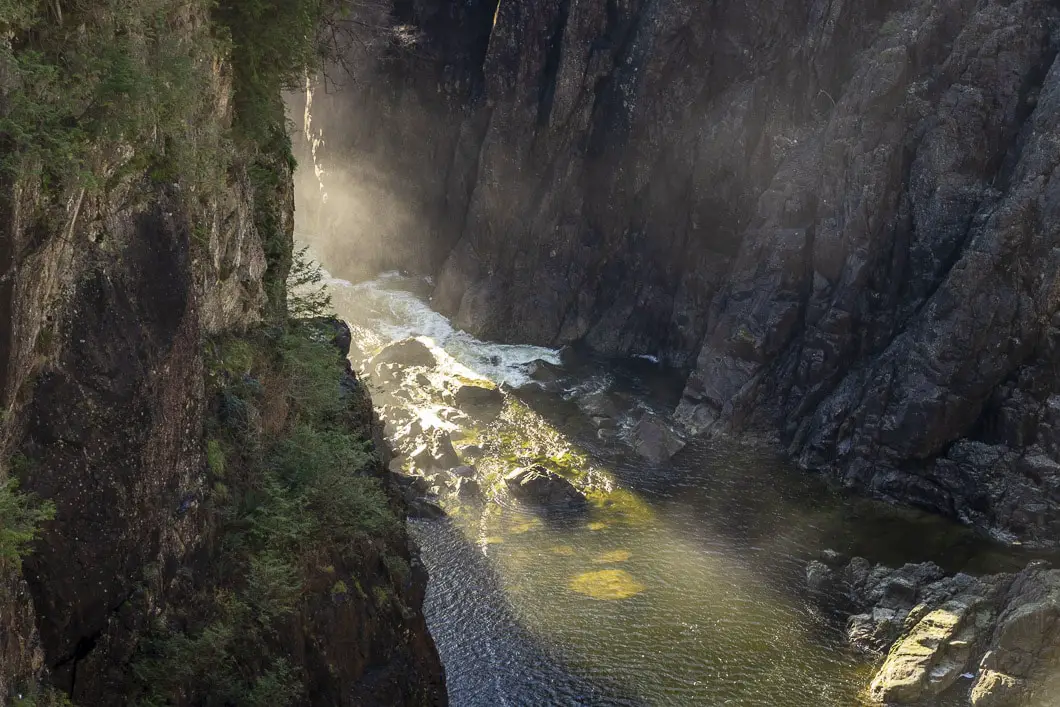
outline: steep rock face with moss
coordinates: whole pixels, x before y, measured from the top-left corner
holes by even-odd
[[[381,75],[406,81],[362,120],[391,150],[356,153],[389,174],[392,190],[425,220],[443,219],[442,225],[409,230],[407,241],[430,240],[408,264],[436,275],[434,305],[479,336],[554,345],[580,340],[609,355],[652,354],[690,373],[678,417],[695,432],[758,431],[776,437],[805,467],[827,470],[854,488],[955,516],[1009,539],[1054,543],[1060,526],[1060,430],[1057,426],[1057,200],[1060,9],[1050,0],[873,0],[757,0],[739,3],[657,0],[466,4],[447,10],[424,0],[401,7],[426,30],[420,51],[382,65]],[[457,14],[467,41],[459,53],[433,27]],[[319,111],[337,162],[344,158],[343,130]],[[409,109],[434,122],[428,132],[410,128]]]
[[[0,557],[0,703],[25,695],[45,705],[66,693],[78,704],[120,704],[135,695],[135,657],[156,622],[190,600],[187,580],[199,571],[217,528],[204,507],[207,492],[203,429],[209,411],[204,370],[205,337],[282,321],[292,243],[292,163],[281,132],[272,142],[230,141],[234,119],[231,51],[215,44],[207,2],[144,2],[142,19],[127,7],[115,21],[106,2],[87,8],[45,7],[39,17],[19,16],[20,8],[0,7],[5,34],[0,74],[0,131],[5,153],[0,186],[0,401],[3,412],[0,480],[17,477],[22,489],[54,504],[54,515],[24,558]],[[356,596],[345,611],[321,604],[319,581],[312,583],[298,620],[288,632],[290,662],[314,704],[422,704],[418,694],[439,695],[441,669],[419,612],[425,576],[409,578],[406,613],[377,613]],[[369,588],[382,581],[377,566],[345,566]],[[47,64],[49,46],[35,46],[70,30],[56,64]],[[153,74],[152,55],[173,73]],[[0,539],[8,530],[6,508],[0,510]],[[363,432],[371,436],[370,401],[368,410]]]

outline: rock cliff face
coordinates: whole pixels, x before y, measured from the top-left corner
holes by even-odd
[[[317,98],[316,124],[328,140],[325,161],[354,164],[404,209],[403,245],[346,268],[356,278],[383,267],[407,267],[436,275],[435,305],[478,336],[556,345],[579,340],[608,354],[650,353],[690,373],[677,417],[694,432],[756,431],[774,435],[804,467],[829,471],[852,487],[954,516],[1010,539],[1053,544],[1060,530],[1059,349],[1060,141],[1060,6],[1049,0],[753,0],[737,3],[678,0],[551,0],[533,4],[412,0],[397,13],[425,33],[415,54],[390,56],[359,89]],[[355,236],[370,243],[380,230],[369,226]]]
[[[0,179],[0,458],[21,460],[0,470],[0,480],[16,473],[23,488],[55,503],[56,514],[22,564],[0,561],[0,703],[35,693],[40,682],[53,684],[80,704],[123,704],[131,675],[130,659],[151,623],[175,597],[180,578],[191,576],[198,554],[211,542],[209,521],[199,507],[205,489],[203,337],[224,332],[240,332],[269,316],[290,264],[293,197],[289,163],[280,157],[265,164],[278,186],[274,191],[252,189],[246,163],[238,162],[224,188],[205,204],[157,176],[135,168],[139,146],[129,146],[127,154],[100,156],[106,188],[46,196],[41,181],[30,174]],[[310,674],[319,655],[348,661],[321,679],[313,704],[402,704],[405,696],[431,694],[444,703],[441,668],[419,611],[426,579],[420,571],[408,589],[408,617],[376,616],[355,602],[343,609],[312,604],[288,638],[306,645],[293,651],[292,664]],[[215,68],[219,100],[206,124],[220,130],[231,124],[229,67],[219,60]],[[254,217],[268,210],[276,233],[264,234]],[[0,89],[0,105],[9,105],[6,73]],[[371,591],[379,568],[367,568],[365,583]]]

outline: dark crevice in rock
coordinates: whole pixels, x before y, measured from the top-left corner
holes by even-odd
[[[571,0],[560,0],[559,7],[549,32],[550,38],[539,89],[537,120],[537,126],[542,127],[547,126],[550,120],[556,87],[557,76],[564,47],[566,29],[570,10]]]

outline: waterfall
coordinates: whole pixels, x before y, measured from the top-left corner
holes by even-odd
[[[313,96],[313,88],[311,79],[307,75],[306,82],[306,98],[304,116],[304,133],[310,148],[313,164],[314,175],[317,180],[322,204],[327,204],[328,196],[323,178],[326,173],[319,159],[319,150],[325,143],[322,129],[314,129],[312,116]]]

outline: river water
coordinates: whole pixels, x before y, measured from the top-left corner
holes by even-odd
[[[521,389],[514,404],[472,440],[488,451],[478,463],[486,484],[531,453],[561,459],[591,498],[588,514],[543,516],[499,493],[488,493],[484,505],[446,498],[447,519],[409,521],[431,576],[425,611],[446,670],[451,703],[457,707],[507,705],[755,705],[782,707],[856,706],[872,674],[873,661],[846,648],[839,622],[816,607],[805,593],[805,563],[826,547],[892,564],[932,559],[950,570],[991,571],[1014,568],[1019,562],[943,520],[846,496],[814,476],[795,470],[768,450],[742,443],[692,442],[667,463],[650,463],[627,445],[631,421],[647,411],[664,412],[675,404],[681,381],[649,360],[607,361],[532,347],[481,342],[457,330],[429,307],[425,282],[390,274],[360,285],[330,280],[336,310],[354,329],[353,365],[363,367],[368,357],[387,343],[414,335],[447,354],[461,370]],[[541,359],[557,365],[546,391],[529,385],[528,363]],[[386,384],[371,382],[382,395]]]

